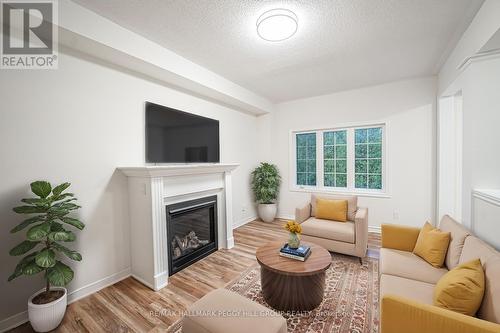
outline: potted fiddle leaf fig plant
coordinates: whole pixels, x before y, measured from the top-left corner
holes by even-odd
[[[73,279],[74,273],[72,269],[61,260],[65,258],[81,262],[82,256],[78,253],[62,244],[75,241],[76,237],[72,230],[65,229],[69,227],[81,230],[86,226],[81,221],[68,215],[80,208],[77,204],[73,193],[65,192],[69,187],[71,183],[63,183],[53,188],[49,182],[43,181],[37,181],[30,184],[31,190],[37,197],[22,199],[23,205],[13,209],[17,214],[29,215],[29,217],[12,229],[10,233],[16,233],[29,227],[26,233],[25,240],[16,246],[8,253],[12,256],[23,256],[8,279],[10,281],[23,275],[30,276],[44,272],[45,288],[37,292],[28,299],[28,316],[33,329],[38,332],[45,332],[55,329],[63,319],[67,304],[67,291],[64,287]]]
[[[277,206],[276,202],[279,192],[281,181],[281,177],[278,168],[273,164],[262,162],[252,173],[252,189],[254,193],[255,199],[258,205],[258,214],[261,219],[266,222],[271,222],[275,219],[277,212]]]

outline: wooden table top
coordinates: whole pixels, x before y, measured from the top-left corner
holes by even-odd
[[[318,245],[307,242],[301,242],[301,244],[305,244],[311,247],[311,254],[304,262],[280,256],[279,251],[285,242],[283,241],[273,241],[257,249],[256,254],[257,260],[261,266],[281,274],[299,276],[312,275],[323,272],[330,267],[332,260],[330,253],[325,249]]]

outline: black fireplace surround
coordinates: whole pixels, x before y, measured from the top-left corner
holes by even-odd
[[[172,275],[195,262],[203,258],[217,250],[218,246],[217,241],[217,195],[198,199],[167,205],[166,210],[167,235],[168,241],[169,275]]]

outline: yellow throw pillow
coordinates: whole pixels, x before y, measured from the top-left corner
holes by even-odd
[[[435,267],[442,267],[445,259],[450,239],[450,232],[443,232],[427,222],[420,231],[413,253],[421,257],[430,264]]]
[[[485,275],[479,258],[471,261],[461,264],[442,276],[436,285],[434,290],[433,305],[444,308],[470,316],[474,316],[482,303],[485,287]]]
[[[347,200],[334,200],[322,199],[318,198],[316,202],[317,207],[316,208],[316,218],[320,219],[324,219],[342,222],[347,222],[347,212],[348,204]]]

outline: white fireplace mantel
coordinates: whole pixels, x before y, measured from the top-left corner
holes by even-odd
[[[240,165],[236,164],[221,164],[218,163],[214,164],[179,164],[152,166],[130,167],[125,167],[117,168],[129,177],[163,177],[189,175],[202,174],[219,173],[230,172]]]
[[[233,222],[232,203],[232,188],[231,173],[239,164],[176,164],[174,165],[127,167],[117,168],[128,177],[129,204],[131,244],[131,268],[133,277],[154,290],[159,290],[168,284],[168,248],[166,218],[166,206],[174,203],[196,199],[212,195],[217,195],[218,222],[218,248],[232,248],[234,244],[232,226]]]

